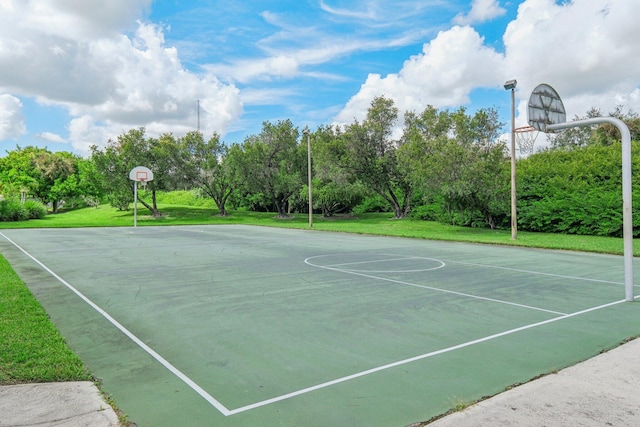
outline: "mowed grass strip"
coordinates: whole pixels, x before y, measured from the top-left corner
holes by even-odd
[[[0,385],[6,385],[23,383],[87,380],[92,379],[82,362],[70,349],[42,307],[10,266],[6,259],[0,255]]]

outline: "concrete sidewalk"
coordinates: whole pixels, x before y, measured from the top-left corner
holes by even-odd
[[[637,339],[579,364],[522,385],[471,406],[463,411],[445,417],[428,424],[418,423],[413,426],[446,427],[509,426],[640,426],[640,339]]]
[[[7,386],[0,386],[0,427],[30,426],[47,427],[59,426],[72,427],[116,427],[120,425],[116,414],[111,406],[105,402],[96,386],[91,382],[60,382],[60,383],[26,384]]]

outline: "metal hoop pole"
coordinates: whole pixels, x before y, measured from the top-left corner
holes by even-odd
[[[137,227],[137,181],[134,181],[134,228]]]
[[[545,126],[547,131],[558,130],[573,127],[585,126],[596,124],[608,123],[617,127],[621,134],[622,144],[622,187],[623,209],[623,228],[624,250],[624,267],[625,301],[634,301],[633,252],[633,231],[632,208],[632,196],[631,173],[632,169],[631,154],[631,141],[629,128],[623,121],[612,117],[600,117],[564,123],[549,125]]]
[[[517,208],[516,203],[517,199],[516,188],[516,167],[515,144],[515,86],[511,90],[511,240],[517,240]]]
[[[312,191],[312,173],[311,154],[310,137],[310,133],[308,129],[304,129],[303,133],[307,138],[308,175],[308,203],[309,215],[308,220],[309,224],[309,228],[313,228],[313,214]]]

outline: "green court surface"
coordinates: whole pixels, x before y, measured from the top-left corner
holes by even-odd
[[[510,386],[582,361],[640,333],[640,304],[624,301],[623,258],[616,256],[245,226],[219,226],[0,230],[0,250],[47,311],[68,342],[132,421],[141,426],[402,426],[429,419],[454,407],[504,391]]]

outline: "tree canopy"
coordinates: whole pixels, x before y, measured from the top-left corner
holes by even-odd
[[[137,199],[156,216],[160,215],[156,195],[159,191],[192,190],[214,202],[219,215],[229,215],[229,207],[276,211],[282,217],[308,210],[307,141],[311,149],[314,211],[329,217],[336,214],[379,210],[392,212],[394,218],[412,217],[469,226],[508,227],[510,217],[510,156],[499,136],[502,125],[495,109],[480,109],[470,114],[465,108],[443,110],[430,106],[419,112],[405,112],[401,125],[398,110],[390,98],[375,97],[364,120],[345,125],[322,125],[308,135],[308,140],[290,120],[266,121],[258,134],[248,136],[242,143],[226,144],[217,133],[207,139],[199,132],[194,131],[176,139],[171,133],[149,138],[144,128],[128,130],[101,149],[94,147],[90,158],[83,159],[66,152],[53,153],[45,149],[30,147],[13,149],[0,162],[0,190],[4,196],[28,195],[50,205],[55,213],[63,202],[73,205],[78,201],[106,200],[119,209],[128,209],[133,195],[133,185],[128,172],[136,166],[146,166],[154,171],[154,179]],[[523,230],[620,236],[622,225],[621,216],[619,134],[610,125],[601,126],[571,129],[555,135],[550,148],[517,160],[518,227]],[[611,114],[625,121],[631,129],[635,155],[640,134],[640,120],[634,112],[625,113],[619,108]],[[602,114],[593,108],[586,116],[594,118]],[[634,168],[640,168],[640,157],[633,155]],[[633,198],[640,207],[640,198]]]

